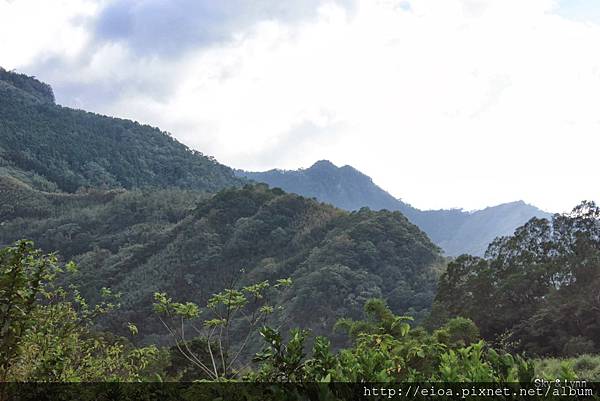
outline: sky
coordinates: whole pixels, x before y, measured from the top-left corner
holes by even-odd
[[[398,198],[422,209],[461,208],[472,210],[520,199],[551,212],[568,211],[583,199],[600,201],[599,167],[600,153],[600,0],[267,0],[116,0],[0,0],[0,66],[35,76],[53,86],[58,103],[108,115],[132,119],[168,130],[178,140],[232,167],[255,171],[304,168],[323,158],[340,165],[351,165],[373,178],[374,182]]]

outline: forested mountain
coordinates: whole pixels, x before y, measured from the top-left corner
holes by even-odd
[[[236,170],[238,176],[247,178],[305,196],[312,197],[347,210],[357,210],[364,206],[376,210],[384,209],[401,211],[410,221],[417,225],[439,246],[450,256],[456,256],[465,253],[482,256],[488,246],[496,237],[510,234],[518,227],[533,217],[550,217],[551,215],[521,201],[504,204],[473,212],[466,212],[458,209],[446,210],[420,210],[397,199],[373,183],[372,179],[350,166],[338,167],[326,160],[316,162],[311,168],[296,170],[273,170],[262,172],[251,172]]]
[[[62,258],[75,260],[81,268],[77,281],[83,294],[94,303],[102,286],[122,293],[122,312],[103,323],[111,332],[124,333],[127,321],[137,323],[144,341],[165,331],[151,312],[153,292],[164,291],[181,300],[205,301],[211,295],[237,280],[242,283],[291,277],[295,283],[286,295],[285,325],[311,328],[316,333],[329,333],[339,317],[360,317],[364,302],[371,297],[386,297],[391,308],[398,313],[408,313],[418,318],[427,314],[433,299],[437,274],[443,261],[435,245],[399,212],[362,210],[349,212],[277,189],[268,189],[264,184],[223,191],[211,196],[182,190],[112,191],[92,191],[69,194],[43,193],[24,186],[11,178],[4,177],[0,179],[3,205],[14,205],[2,209],[0,228],[0,245],[7,245],[20,238],[32,239],[45,250],[58,250]]]
[[[464,253],[479,256],[483,256],[488,246],[495,238],[511,234],[519,227],[534,217],[543,218],[551,218],[552,215],[522,201],[517,201],[486,208],[472,212],[467,212],[459,210],[438,210],[418,211],[412,214],[407,214],[412,222],[417,225],[428,234],[428,236],[450,256],[456,256]]]
[[[286,324],[313,328],[318,333],[329,333],[338,317],[359,317],[366,299],[373,297],[385,297],[394,312],[423,317],[430,307],[434,296],[436,269],[443,263],[438,248],[399,212],[361,210],[352,213],[277,189],[269,190],[264,184],[216,192],[224,187],[239,188],[245,179],[235,177],[232,170],[186,147],[159,130],[133,122],[61,107],[53,103],[52,89],[34,78],[2,71],[0,85],[0,245],[8,245],[21,238],[31,239],[45,251],[58,251],[65,260],[74,259],[82,267],[77,282],[85,296],[94,302],[103,286],[123,293],[123,310],[103,323],[111,332],[123,333],[127,322],[139,323],[142,340],[165,332],[151,312],[152,296],[158,290],[200,303],[232,283],[291,277],[296,283],[286,302],[289,311],[284,320]]]
[[[401,211],[405,214],[415,211],[412,207],[400,201],[373,183],[371,178],[350,166],[337,167],[328,160],[321,160],[313,164],[310,168],[297,170],[271,170],[263,172],[251,172],[240,170],[234,171],[237,175],[260,182],[308,197],[314,197],[323,202],[329,203],[345,210],[358,210],[363,207],[368,207],[374,210],[384,209]]]
[[[504,351],[525,351],[539,355],[578,355],[599,351],[598,278],[600,211],[593,203],[583,203],[570,214],[554,216],[553,220],[532,219],[510,236],[495,239],[484,258],[465,255],[450,261],[426,233],[451,254],[467,251],[478,253],[497,235],[510,232],[533,215],[546,214],[519,201],[469,214],[458,210],[420,211],[392,197],[357,170],[323,161],[304,171],[237,174],[272,185],[253,183],[152,127],[57,106],[51,88],[33,78],[0,70],[0,300],[0,381],[41,381],[238,380],[265,382],[383,382],[387,381],[478,382],[520,382],[533,380],[534,364]],[[561,377],[576,377],[570,366],[560,365]],[[596,366],[589,363],[578,370],[592,371]],[[311,199],[276,187],[320,199]]]
[[[32,77],[7,71],[0,68],[0,174],[13,177],[35,188],[47,191],[73,192],[83,187],[122,188],[151,187],[169,188],[173,187],[206,191],[215,191],[229,186],[240,185],[241,180],[235,177],[231,169],[206,156],[185,146],[158,129],[132,121],[109,117],[55,105],[52,88]]]

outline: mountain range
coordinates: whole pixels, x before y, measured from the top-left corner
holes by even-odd
[[[483,255],[488,244],[496,237],[509,234],[532,217],[551,217],[548,213],[521,201],[504,204],[473,212],[458,210],[420,210],[394,197],[375,184],[371,178],[350,166],[337,167],[327,160],[319,161],[309,168],[294,171],[276,170],[257,172],[235,171],[212,158],[187,147],[159,129],[128,120],[109,117],[55,105],[52,87],[31,77],[0,69],[0,134],[0,174],[13,177],[37,190],[74,192],[82,188],[127,189],[150,187],[173,188],[212,192],[232,186],[240,186],[249,179],[304,196],[311,197],[349,211],[367,207],[374,210],[400,211],[412,222],[421,228],[449,257],[464,253]]]
[[[522,225],[533,217],[550,218],[550,214],[522,201],[507,203],[471,212],[456,209],[444,210],[420,210],[396,198],[375,184],[371,178],[350,166],[338,167],[326,160],[320,160],[307,169],[291,170],[275,169],[263,172],[235,171],[236,175],[308,197],[312,197],[346,210],[358,210],[364,206],[374,210],[389,210],[402,212],[410,221],[418,226],[449,256],[455,256],[466,253],[479,256],[484,255],[488,245],[497,237],[512,234],[516,228]]]
[[[309,328],[316,334],[330,334],[338,317],[360,318],[367,298],[385,298],[394,312],[412,314],[417,320],[425,318],[433,301],[436,283],[445,261],[438,247],[399,211],[346,211],[318,201],[236,177],[232,169],[199,152],[191,150],[158,129],[130,121],[55,105],[51,87],[31,77],[2,70],[0,74],[0,248],[23,238],[33,240],[44,252],[58,252],[62,260],[74,260],[80,268],[68,284],[75,284],[90,303],[95,305],[104,286],[120,294],[120,310],[99,322],[99,328],[127,336],[129,321],[140,328],[135,341],[142,343],[164,343],[169,336],[152,312],[153,293],[165,292],[178,301],[193,301],[203,305],[212,295],[231,286],[290,278],[294,284],[272,302],[287,306],[277,322],[280,326]]]

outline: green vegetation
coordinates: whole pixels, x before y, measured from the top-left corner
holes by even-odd
[[[203,309],[191,302],[173,302],[165,293],[156,293],[154,307],[165,327],[174,337],[177,349],[186,360],[179,369],[192,364],[200,373],[195,379],[219,380],[236,378],[243,381],[290,382],[369,381],[374,382],[431,380],[454,381],[526,381],[532,379],[533,365],[519,357],[498,353],[481,341],[465,344],[464,340],[473,334],[473,324],[463,319],[453,321],[431,334],[420,328],[412,330],[405,317],[394,315],[382,300],[374,299],[365,304],[365,321],[344,320],[341,325],[351,333],[353,340],[349,348],[333,352],[328,338],[321,336],[315,338],[310,356],[305,355],[305,342],[309,334],[307,330],[292,329],[286,342],[279,330],[265,325],[265,318],[279,309],[268,298],[272,291],[289,290],[291,279],[280,279],[274,286],[265,281],[243,286],[240,290],[228,288],[212,296]],[[0,372],[3,381],[117,381],[169,379],[165,351],[160,351],[154,346],[134,348],[124,340],[92,331],[92,320],[98,315],[108,313],[119,305],[105,300],[91,307],[74,287],[68,290],[55,284],[59,275],[76,273],[75,263],[59,265],[54,255],[44,255],[28,241],[21,241],[0,251],[0,319],[2,334],[0,345]],[[245,351],[246,340],[236,348],[230,340],[230,332],[238,328],[240,320],[248,324],[242,329],[248,339],[258,326],[267,346],[253,358],[260,366],[239,369],[238,356]],[[199,334],[190,340],[185,339],[185,330],[191,327]],[[138,327],[130,323],[128,327],[133,335],[137,335]],[[108,289],[103,289],[104,298],[111,298],[114,294]],[[200,329],[193,324],[200,319]],[[177,360],[171,353],[170,363]]]
[[[414,330],[405,322],[411,318],[394,315],[381,300],[373,299],[365,305],[366,321],[344,322],[344,326],[349,328],[354,338],[352,346],[335,353],[331,351],[329,340],[325,337],[315,338],[311,357],[304,353],[308,332],[293,329],[286,344],[278,331],[268,328],[263,329],[261,333],[268,345],[254,360],[262,364],[258,371],[249,375],[252,380],[271,382],[363,382],[434,381],[457,382],[524,382],[533,380],[533,364],[522,359],[505,353],[500,353],[489,347],[482,341],[470,342],[466,345],[461,341],[452,340],[452,334],[456,335],[457,324],[450,323],[430,334],[420,327]]]
[[[237,175],[259,182],[263,182],[273,187],[278,187],[288,192],[296,193],[308,197],[312,197],[345,210],[358,210],[363,207],[368,207],[374,210],[386,209],[391,210],[399,210],[405,213],[410,207],[395,198],[374,184],[371,178],[350,166],[337,167],[328,160],[320,160],[307,169],[291,170],[271,170],[263,172],[252,172],[236,170]]]
[[[30,238],[46,251],[58,250],[62,257],[77,262],[81,270],[69,281],[79,285],[82,295],[96,303],[100,288],[107,287],[123,294],[119,313],[99,321],[104,329],[122,335],[127,332],[126,322],[133,322],[141,329],[137,341],[144,343],[167,340],[164,328],[152,315],[153,293],[162,292],[201,304],[236,281],[243,285],[253,282],[291,277],[297,285],[289,292],[280,295],[278,302],[289,305],[280,321],[287,327],[301,326],[312,329],[318,334],[329,334],[338,317],[358,318],[365,300],[375,297],[384,297],[394,312],[413,315],[419,321],[426,316],[433,301],[436,279],[443,263],[437,249],[417,227],[411,224],[398,212],[362,210],[350,213],[304,198],[260,185],[222,191],[212,196],[201,196],[193,192],[171,190],[159,191],[89,191],[70,195],[41,193],[9,182],[2,197],[14,196],[24,201],[7,203],[29,207],[5,210],[0,228],[0,244],[7,245],[20,238]],[[342,345],[343,338],[333,338],[336,346]]]
[[[228,288],[212,296],[203,308],[192,302],[181,303],[175,302],[164,293],[155,293],[154,311],[161,315],[160,321],[171,335],[180,354],[185,360],[182,365],[188,365],[200,374],[194,379],[203,378],[210,380],[223,380],[240,377],[240,361],[244,360],[247,349],[259,327],[264,327],[270,316],[280,309],[269,303],[268,294],[291,285],[291,279],[279,279],[272,287],[269,282],[265,281],[245,286],[240,289]],[[195,337],[191,342],[186,339],[186,333],[191,330]],[[236,336],[241,338],[236,342]]]
[[[49,86],[29,77],[0,69],[0,163],[0,174],[16,178],[39,190],[74,192],[81,188],[139,188],[143,187],[180,188],[204,191],[215,191],[226,187],[240,185],[241,181],[235,177],[232,170],[213,159],[189,148],[157,129],[128,120],[107,117],[59,106],[53,103],[52,91]]]
[[[27,97],[31,97],[40,102],[54,103],[54,96],[52,88],[49,85],[39,81],[34,77],[30,77],[24,74],[20,74],[6,70],[0,67],[0,86],[7,86],[9,85],[19,90],[22,94],[26,94]]]
[[[159,350],[155,347],[135,348],[127,341],[110,335],[92,331],[93,318],[112,310],[116,305],[108,299],[91,307],[75,288],[66,289],[54,284],[58,276],[67,272],[72,273],[77,269],[74,264],[59,265],[54,255],[44,255],[33,247],[31,242],[21,241],[12,246],[0,250],[0,347],[0,382],[13,381],[47,381],[68,382],[91,381],[124,381],[141,380],[151,374],[150,364],[159,361]],[[113,294],[105,288],[102,296],[109,297]]]
[[[273,187],[279,187],[286,191],[317,199],[346,210],[358,210],[363,207],[368,207],[374,210],[384,209],[402,212],[409,220],[423,231],[450,256],[457,256],[464,253],[483,256],[487,247],[496,237],[511,234],[516,228],[525,223],[532,217],[549,218],[549,214],[521,201],[504,204],[469,213],[458,209],[446,210],[419,210],[400,200],[395,198],[375,184],[372,179],[350,166],[337,167],[327,160],[317,161],[311,168],[296,170],[271,170],[263,172],[251,172],[236,170],[238,176],[266,183]]]
[[[431,323],[442,320],[448,316],[463,316],[472,319],[480,329],[483,337],[514,350],[525,351],[534,355],[572,356],[600,352],[600,299],[598,295],[600,280],[600,208],[590,202],[583,202],[569,214],[557,215],[550,221],[543,219],[534,219],[516,231],[513,236],[499,238],[490,245],[485,259],[464,255],[451,262],[440,281]]]
[[[592,382],[600,382],[600,356],[584,354],[573,358],[547,358],[534,360],[536,376],[550,380],[563,376],[570,375],[585,379]]]
[[[534,218],[510,236],[495,239],[484,257],[464,255],[450,261],[441,256],[440,249],[399,211],[358,209],[351,212],[263,185],[244,185],[228,168],[180,144],[158,130],[131,122],[55,106],[51,88],[33,78],[0,70],[0,335],[0,381],[217,381],[286,382],[435,381],[466,382],[530,381],[535,373],[545,378],[598,378],[600,343],[600,207],[585,201],[570,214],[553,216],[552,221]],[[465,216],[457,210],[435,214],[440,232]],[[318,166],[322,188],[336,188],[338,181],[329,180],[327,163]],[[493,224],[503,213],[472,216],[479,225]],[[344,168],[344,174],[366,179],[352,168]],[[341,398],[327,393],[321,399]]]

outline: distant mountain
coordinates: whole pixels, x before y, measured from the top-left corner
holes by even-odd
[[[466,212],[459,210],[449,210],[419,211],[409,219],[417,225],[430,236],[435,243],[446,251],[446,255],[455,256],[465,253],[478,256],[483,256],[488,246],[496,237],[514,234],[515,229],[521,226],[533,217],[544,218],[551,218],[552,215],[522,201],[517,201],[486,208],[472,212]]]
[[[394,312],[424,318],[432,304],[437,277],[444,262],[438,247],[400,212],[363,210],[351,212],[264,185],[241,185],[248,180],[234,176],[233,170],[181,144],[159,130],[133,122],[56,106],[51,88],[31,77],[0,71],[0,248],[26,237],[48,252],[58,251],[62,258],[76,260],[80,269],[73,280],[91,303],[97,302],[100,289],[107,286],[122,294],[120,310],[102,320],[101,327],[120,334],[127,334],[127,322],[137,323],[141,333],[136,340],[149,343],[166,332],[152,312],[153,292],[165,291],[176,299],[205,303],[212,294],[232,285],[291,277],[295,283],[278,301],[288,306],[280,324],[313,329],[316,334],[331,334],[333,324],[340,317],[360,318],[367,298],[384,297]]]
[[[158,129],[128,120],[108,117],[56,105],[50,86],[26,75],[10,72],[0,68],[0,175],[10,176],[34,188],[52,192],[56,191],[73,192],[83,187],[122,188],[157,187],[166,188],[173,187],[212,192],[230,186],[239,186],[242,182],[229,167],[220,164],[215,160],[185,146]]]
[[[384,209],[405,211],[412,208],[394,197],[373,183],[372,179],[354,168],[350,166],[337,167],[328,160],[320,160],[307,169],[293,170],[289,171],[276,169],[264,172],[248,172],[240,170],[234,171],[238,176],[244,177],[292,192],[300,194],[304,196],[313,197],[323,202],[329,203],[346,210],[356,210],[366,206],[374,210]]]
[[[243,177],[291,192],[317,199],[347,210],[357,210],[364,206],[376,210],[386,209],[400,211],[412,222],[418,226],[439,246],[451,257],[464,253],[483,255],[489,243],[498,236],[510,235],[517,228],[533,217],[550,217],[551,215],[535,207],[520,201],[500,205],[473,212],[466,212],[458,209],[444,210],[420,210],[397,199],[375,184],[371,178],[350,166],[338,167],[326,160],[320,160],[309,168],[297,170],[271,170],[263,172],[251,172],[236,170],[238,176]]]

